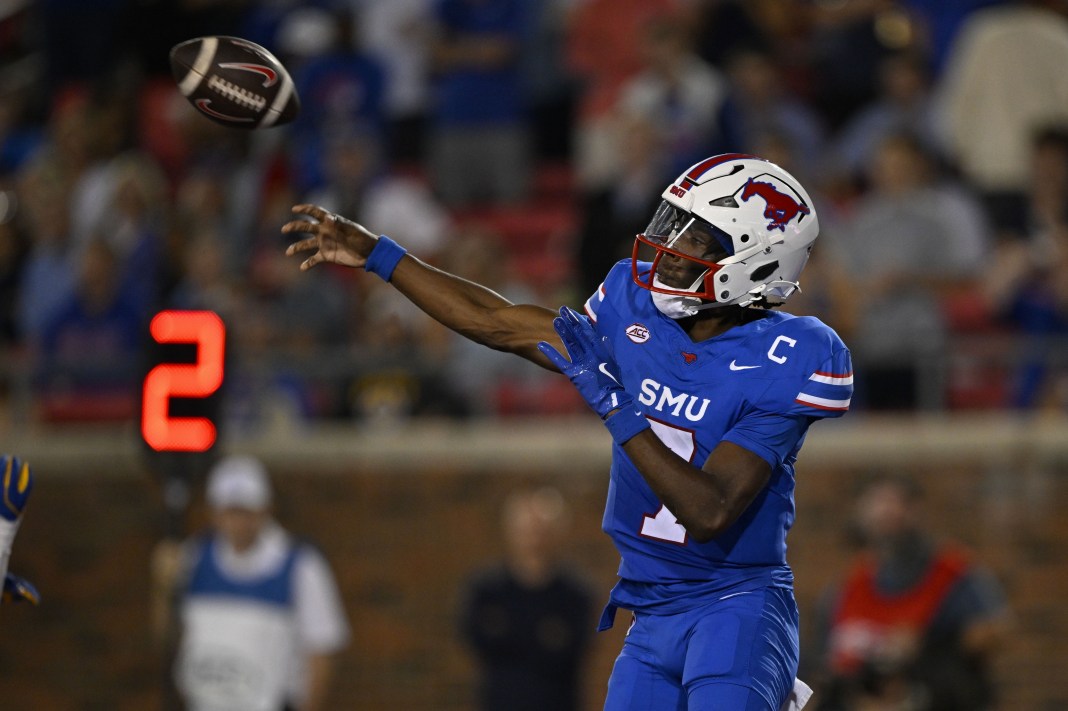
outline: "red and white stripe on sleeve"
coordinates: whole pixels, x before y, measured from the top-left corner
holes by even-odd
[[[586,314],[595,324],[597,321],[597,313],[600,306],[604,299],[606,293],[603,281],[595,292],[585,303],[584,308]]]
[[[853,371],[849,351],[843,348],[837,352],[817,370],[811,374],[795,397],[794,403],[813,416],[824,417],[840,415],[849,409],[853,391]]]

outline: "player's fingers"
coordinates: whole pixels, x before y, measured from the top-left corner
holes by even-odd
[[[309,204],[299,204],[292,207],[291,211],[296,214],[303,214],[314,218],[320,222],[325,222],[333,218],[333,214],[320,206]]]
[[[576,332],[591,338],[594,336],[595,332],[590,322],[578,312],[568,307],[569,316]]]
[[[556,368],[562,372],[566,372],[567,368],[572,365],[571,361],[567,360],[555,347],[544,341],[538,343],[537,347],[553,364]]]
[[[298,253],[318,248],[318,240],[315,236],[311,238],[303,239],[289,245],[286,250],[285,254],[288,256],[292,256]]]
[[[300,268],[302,271],[306,271],[318,264],[327,261],[321,252],[317,252],[309,257],[301,263]]]
[[[572,309],[568,309],[573,332],[576,340],[582,343],[582,347],[586,358],[602,362],[607,361],[614,364],[610,348],[606,347],[608,339],[598,334],[590,320]]]
[[[566,347],[570,338],[571,330],[570,326],[563,317],[555,317],[553,320],[553,325],[554,329],[560,337]]]
[[[563,306],[560,310],[561,317],[568,323],[569,327],[576,337],[580,339],[586,336],[589,329],[589,324],[575,311],[569,307]]]
[[[579,339],[576,338],[571,324],[564,318],[557,317],[553,320],[554,327],[560,337],[569,357],[571,362],[578,362],[583,360],[584,353],[584,349]]]
[[[560,315],[565,318],[571,323],[577,325],[580,321],[579,316],[575,310],[567,306],[562,306],[560,310]]]
[[[592,345],[591,341],[592,331],[585,319],[572,309],[566,306],[561,308],[561,313],[568,326],[575,349],[572,353],[587,360],[592,357]]]
[[[301,233],[319,234],[323,226],[322,223],[310,220],[302,219],[297,219],[285,223],[281,228],[281,233],[303,232]]]
[[[576,340],[582,343],[585,351],[590,350],[591,342],[593,335],[592,329],[586,321],[575,311],[568,307],[564,307],[561,311],[568,322]]]

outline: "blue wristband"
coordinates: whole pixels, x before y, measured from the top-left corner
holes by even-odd
[[[614,441],[621,446],[641,432],[650,428],[650,424],[644,415],[632,409],[622,409],[609,416],[604,422]]]
[[[390,281],[393,272],[397,265],[408,251],[385,235],[381,235],[368,257],[365,266],[365,271],[379,275],[385,281]]]

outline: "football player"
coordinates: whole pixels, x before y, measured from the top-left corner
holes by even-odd
[[[33,474],[28,462],[22,462],[16,457],[5,454],[0,456],[0,527],[0,576],[3,580],[2,594],[0,598],[5,603],[26,601],[36,605],[39,601],[39,596],[34,586],[28,580],[7,572],[9,558],[14,540],[22,519],[22,514],[33,486]]]
[[[298,238],[286,254],[310,252],[301,269],[328,262],[362,268],[385,279],[421,309],[446,326],[490,348],[511,352],[566,374],[602,420],[614,439],[610,484],[603,525],[621,554],[620,575],[601,620],[601,630],[611,626],[617,607],[633,612],[631,626],[610,678],[605,710],[766,709],[803,705],[808,689],[794,679],[798,664],[798,619],[785,540],[794,518],[794,463],[811,422],[847,411],[853,389],[850,352],[835,333],[817,319],[772,311],[794,292],[820,227],[810,197],[798,182],[782,168],[754,156],[726,153],[695,164],[667,187],[646,231],[636,237],[633,258],[616,263],[580,315],[565,307],[556,312],[536,306],[512,304],[494,292],[424,264],[391,239],[310,204],[292,208],[300,217],[281,228]],[[644,249],[652,261],[638,259]]]

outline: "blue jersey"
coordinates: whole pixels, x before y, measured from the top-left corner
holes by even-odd
[[[622,383],[649,420],[656,435],[677,454],[699,468],[719,442],[729,441],[764,458],[772,468],[769,482],[731,528],[705,544],[692,540],[670,511],[663,506],[619,445],[614,446],[608,499],[602,525],[621,553],[620,583],[612,593],[612,603],[628,608],[674,612],[698,605],[709,595],[766,586],[791,587],[793,576],[786,562],[786,535],[794,520],[794,463],[812,420],[840,416],[848,409],[852,391],[852,369],[849,351],[835,332],[816,318],[773,312],[705,341],[695,343],[677,323],[657,310],[648,291],[632,282],[630,259],[617,263],[585,308],[598,333],[607,337],[622,376]]]

